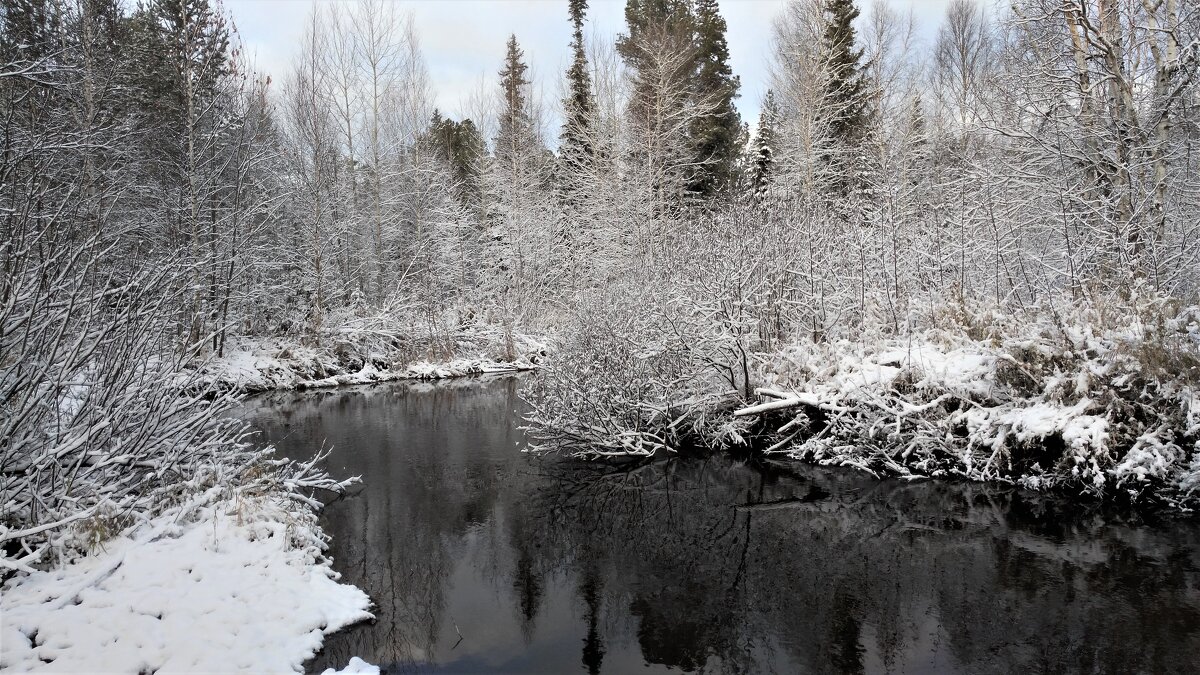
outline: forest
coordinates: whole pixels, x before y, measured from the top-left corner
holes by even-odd
[[[740,96],[718,0],[627,0],[624,32],[610,37],[589,31],[587,0],[570,0],[559,9],[571,28],[571,60],[552,93],[534,89],[519,35],[460,120],[436,109],[418,27],[402,6],[380,0],[316,5],[289,73],[254,70],[231,17],[216,0],[2,0],[0,37],[0,576],[28,572],[83,552],[134,524],[203,499],[280,497],[307,509],[313,488],[344,488],[316,464],[280,460],[246,442],[245,427],[222,412],[250,389],[366,380],[467,359],[466,370],[538,366],[525,391],[534,450],[594,458],[704,452],[738,447],[887,476],[967,478],[1189,510],[1200,494],[1200,7],[1189,0],[953,0],[932,41],[920,40],[914,18],[881,1],[789,0],[771,27],[771,82],[757,120],[742,120],[733,102]]]

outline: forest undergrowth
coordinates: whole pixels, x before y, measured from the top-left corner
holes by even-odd
[[[531,430],[541,451],[553,449],[584,457],[642,455],[744,448],[822,464],[854,467],[877,476],[946,477],[1014,483],[1027,488],[1139,503],[1161,503],[1192,509],[1200,492],[1200,306],[1183,304],[1136,283],[1120,294],[1057,295],[1021,310],[951,299],[914,310],[902,335],[881,326],[860,328],[834,340],[791,339],[769,350],[746,332],[706,337],[701,325],[686,326],[677,316],[645,316],[631,306],[605,312],[576,328],[531,386]]]

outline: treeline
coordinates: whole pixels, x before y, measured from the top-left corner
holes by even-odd
[[[175,323],[180,347],[201,344],[219,349],[231,319],[254,310],[243,293],[247,245],[276,235],[270,224],[282,199],[275,126],[265,80],[251,72],[233,42],[232,25],[210,2],[147,2],[128,12],[120,2],[97,0],[69,3],[15,0],[4,4],[0,47],[5,65],[0,81],[3,93],[3,158],[0,170],[4,187],[3,248],[0,259],[6,273],[0,297],[10,304],[32,269],[55,275],[84,264],[72,247],[97,250],[97,273],[116,283],[151,270],[179,269]]]
[[[175,318],[181,345],[221,354],[228,335],[291,335],[310,342],[355,318],[400,315],[436,333],[481,316],[509,324],[536,321],[570,306],[575,293],[666,264],[685,241],[710,236],[706,220],[776,222],[779,258],[758,261],[778,271],[779,298],[810,335],[880,320],[899,330],[911,302],[936,296],[1028,303],[1064,287],[1074,292],[1144,277],[1169,294],[1195,291],[1198,238],[1195,230],[1197,9],[1178,1],[1104,0],[1074,4],[1027,0],[997,14],[970,0],[954,0],[932,46],[919,43],[913,20],[878,2],[863,17],[852,0],[795,0],[775,20],[771,86],[752,130],[732,105],[741,85],[729,66],[724,23],[715,0],[629,0],[624,34],[588,41],[585,0],[567,2],[571,61],[555,101],[540,100],[516,36],[511,37],[492,89],[466,104],[471,118],[453,121],[435,109],[415,25],[386,2],[323,6],[314,10],[291,72],[268,77],[251,70],[229,17],[210,0],[157,0],[128,7],[115,0],[10,0],[3,13],[4,90],[5,296],[23,255],[91,237],[111,243],[104,269],[184,268]]]
[[[361,295],[369,307],[383,307],[389,296],[436,313],[467,305],[505,323],[558,322],[577,313],[589,294],[628,280],[678,289],[680,266],[695,270],[700,304],[734,286],[771,288],[752,303],[773,315],[776,337],[850,335],[865,328],[902,332],[915,310],[948,300],[1028,307],[1064,291],[1075,297],[1144,282],[1170,296],[1196,291],[1195,171],[1197,10],[1179,3],[1107,0],[1063,8],[1059,3],[1031,1],[994,13],[968,0],[953,2],[931,45],[921,45],[912,18],[876,3],[863,15],[851,0],[790,2],[775,23],[771,86],[752,129],[732,106],[741,85],[729,66],[724,22],[715,1],[631,0],[626,7],[626,31],[612,39],[586,39],[586,2],[569,2],[571,61],[551,102],[537,97],[517,37],[510,38],[493,90],[468,103],[469,119],[450,120],[433,110],[413,28],[381,8],[361,7],[314,18],[305,53],[284,90],[287,138],[308,139],[286,175],[314,177],[293,189],[295,217],[317,242],[296,268],[312,294],[302,311],[321,317]],[[379,36],[402,53],[372,57],[363,36]],[[380,281],[388,272],[405,276],[394,288]],[[696,272],[698,259],[715,266]]]

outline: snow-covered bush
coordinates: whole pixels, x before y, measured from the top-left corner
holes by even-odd
[[[539,449],[565,447],[583,456],[646,455],[658,451],[745,443],[750,423],[728,417],[728,410],[751,399],[763,365],[795,324],[813,325],[813,320],[794,292],[779,280],[788,276],[796,231],[780,218],[743,206],[712,212],[693,212],[688,223],[675,223],[664,247],[649,254],[645,265],[614,284],[582,297],[572,308],[570,322],[561,328],[562,342],[528,394],[534,409],[528,419]]]
[[[659,451],[675,451],[688,444],[712,442],[713,412],[734,399],[735,394],[703,353],[697,350],[698,340],[679,316],[669,318],[653,293],[644,287],[624,286],[612,291],[589,296],[579,306],[574,323],[565,328],[564,337],[524,395],[532,408],[526,419],[537,450],[564,450],[583,456],[651,455]]]
[[[1182,505],[1194,501],[1200,490],[1200,312],[1137,281],[1116,292],[1052,296],[1026,307],[961,296],[916,302],[902,323],[865,320],[858,328],[842,326],[837,339],[786,321],[776,330],[765,297],[773,285],[753,278],[758,266],[740,266],[681,247],[680,255],[692,264],[660,275],[651,271],[580,302],[562,344],[529,392],[531,429],[539,449],[565,448],[581,456],[642,455],[688,447],[743,444],[763,414],[773,418],[780,431],[762,449],[813,461],[854,466],[876,473],[909,476],[960,476],[975,480],[1011,481],[1039,489],[1065,489],[1137,500],[1157,495]],[[763,398],[730,416],[731,405],[752,403],[755,393]]]
[[[245,426],[223,414],[230,400],[197,383],[183,367],[192,354],[176,349],[179,341],[173,333],[172,300],[187,269],[183,266],[149,270],[118,280],[102,271],[107,249],[93,238],[68,247],[49,261],[26,249],[11,257],[16,271],[4,281],[0,314],[0,495],[0,562],[6,574],[86,551],[133,524],[213,487],[275,493],[308,502],[305,489],[339,487],[311,463],[301,466],[275,459],[244,442]]]

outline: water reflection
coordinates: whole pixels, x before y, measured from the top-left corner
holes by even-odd
[[[1191,672],[1200,656],[1200,527],[1190,522],[1149,523],[1091,511],[1064,512],[1062,504],[1007,489],[963,484],[877,482],[853,472],[721,457],[633,463],[620,467],[535,458],[522,454],[515,378],[444,385],[394,385],[259,398],[247,410],[266,435],[286,452],[302,456],[326,441],[334,446],[329,467],[338,475],[362,474],[365,485],[328,507],[323,517],[338,570],[375,599],[377,620],[333,636],[311,667],[315,672],[358,655],[393,672],[612,672],[681,670],[711,672]]]

